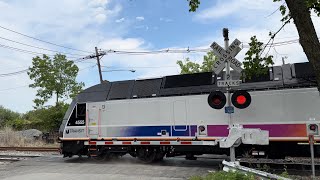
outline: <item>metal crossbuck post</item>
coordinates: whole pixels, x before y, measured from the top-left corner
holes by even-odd
[[[218,87],[225,87],[227,92],[225,112],[229,114],[229,133],[228,137],[220,139],[219,142],[220,147],[225,148],[230,148],[230,161],[235,163],[235,146],[239,145],[238,141],[246,144],[252,144],[267,145],[269,142],[269,132],[256,128],[246,129],[239,125],[233,124],[231,120],[231,114],[234,113],[234,108],[231,101],[231,86],[240,86],[241,80],[233,80],[230,73],[230,67],[234,70],[239,72],[243,71],[241,67],[242,63],[235,58],[241,49],[240,46],[241,42],[237,39],[232,42],[230,46],[229,45],[228,29],[224,28],[223,30],[223,34],[225,45],[225,50],[215,42],[212,43],[210,47],[212,48],[213,53],[217,56],[218,60],[214,63],[213,67],[213,71],[218,74],[226,67],[226,75],[223,81],[218,81],[217,84]]]

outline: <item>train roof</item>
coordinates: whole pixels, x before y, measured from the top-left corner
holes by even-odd
[[[217,81],[224,79],[224,72],[217,74],[210,72],[206,72],[204,73],[200,73],[179,75],[167,76],[158,78],[137,80],[131,80],[110,82],[106,81],[100,84],[95,85],[86,89],[79,94],[76,99],[76,102],[92,102],[125,99],[148,98],[185,95],[206,94],[216,90],[225,91],[224,88],[217,87]],[[233,87],[233,90],[238,90],[240,89],[250,91],[278,89],[291,88],[312,87],[316,87],[315,74],[313,69],[310,63],[304,63],[286,64],[279,66],[269,67],[269,73],[258,77],[254,77],[249,80],[244,79],[239,87]],[[241,74],[231,70],[232,78],[235,79],[240,79]]]

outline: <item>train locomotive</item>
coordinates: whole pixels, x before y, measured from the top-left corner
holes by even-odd
[[[217,75],[212,72],[201,73],[169,76],[159,78],[110,82],[105,82],[86,89],[74,98],[65,115],[59,130],[59,137],[61,145],[61,153],[66,157],[86,155],[96,159],[104,159],[114,156],[120,156],[128,154],[145,162],[152,162],[161,160],[165,157],[184,156],[188,159],[196,159],[196,155],[209,154],[228,154],[230,150],[218,147],[215,140],[228,136],[228,115],[222,110],[212,109],[208,103],[208,97],[211,92],[218,91],[225,92],[225,90],[217,86],[217,81],[223,80],[223,72]],[[287,156],[308,156],[309,152],[308,139],[306,129],[306,123],[310,118],[320,120],[320,98],[312,67],[309,63],[296,63],[270,67],[268,74],[243,81],[240,86],[234,88],[234,90],[245,90],[251,94],[251,102],[248,107],[235,110],[231,117],[232,123],[242,125],[246,128],[258,128],[269,131],[269,145],[240,145],[236,150],[236,156],[253,155],[260,155],[272,158],[281,158]],[[232,75],[234,79],[242,75],[232,71]],[[315,154],[319,157],[320,150],[316,145]],[[316,136],[315,141],[320,139]]]

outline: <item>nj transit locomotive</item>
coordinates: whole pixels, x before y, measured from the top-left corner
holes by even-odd
[[[160,78],[141,80],[132,80],[116,82],[107,82],[93,86],[85,90],[74,99],[66,113],[60,128],[61,153],[65,156],[86,155],[100,159],[113,155],[120,156],[127,153],[144,161],[149,162],[161,160],[164,156],[169,157],[185,154],[187,159],[193,159],[194,155],[207,154],[228,154],[228,149],[223,149],[214,145],[214,140],[228,135],[228,116],[223,109],[217,110],[210,107],[207,100],[210,92],[223,89],[217,88],[216,81],[223,78],[223,74],[216,75],[211,72],[194,74],[170,76]],[[304,156],[309,154],[308,146],[299,144],[308,141],[305,123],[311,118],[320,119],[320,100],[311,66],[307,63],[298,63],[280,66],[270,67],[269,74],[242,83],[237,89],[245,90],[250,93],[252,101],[249,107],[242,109],[236,109],[232,117],[232,123],[241,124],[246,128],[259,128],[269,131],[270,142],[267,146],[240,145],[236,151],[238,156],[249,153],[254,154],[263,154],[269,157],[283,157],[287,155]],[[241,75],[233,72],[233,79]],[[316,147],[316,156],[320,151]]]

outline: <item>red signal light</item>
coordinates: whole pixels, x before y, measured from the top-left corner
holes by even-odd
[[[241,105],[245,103],[246,101],[246,97],[242,95],[238,96],[236,99],[237,103]]]
[[[221,100],[220,97],[213,97],[212,101],[214,105],[218,105],[221,104]]]
[[[251,103],[251,98],[250,94],[246,91],[242,90],[237,90],[239,91],[236,91],[232,94],[231,101],[233,105],[237,108],[242,109],[247,108]]]
[[[208,97],[208,102],[209,106],[215,109],[221,109],[225,106],[226,102],[226,96],[220,91],[214,91],[210,93]]]

